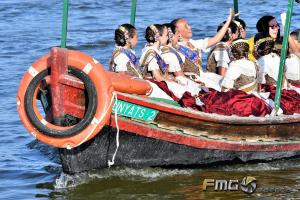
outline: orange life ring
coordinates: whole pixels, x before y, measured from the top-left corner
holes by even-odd
[[[40,76],[42,72],[49,69],[50,65],[49,63],[50,57],[50,53],[44,56],[32,64],[21,80],[17,96],[17,107],[19,115],[26,129],[39,140],[49,145],[57,147],[70,149],[76,147],[85,142],[93,138],[103,127],[110,117],[113,103],[113,89],[111,81],[101,64],[97,62],[98,61],[88,55],[78,51],[67,50],[68,58],[68,66],[71,66],[77,70],[83,71],[91,81],[95,87],[97,95],[96,96],[97,106],[92,118],[86,126],[82,130],[75,134],[58,137],[46,134],[32,124],[32,119],[28,117],[26,106],[28,106],[25,101],[28,103],[28,97],[26,101],[26,93],[28,89],[38,76]],[[66,127],[57,126],[46,121],[43,116],[39,113],[35,97],[31,98],[32,102],[29,102],[33,108],[34,116],[40,124],[44,125],[46,129],[48,129],[58,133],[74,129],[77,125]],[[34,93],[36,96],[37,90]]]

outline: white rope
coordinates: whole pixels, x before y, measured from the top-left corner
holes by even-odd
[[[101,118],[97,120],[97,122],[101,122],[105,116],[106,116],[109,109],[111,105],[114,101],[114,100],[117,96],[117,95],[113,90],[112,95],[113,95],[111,99],[111,101],[109,105],[105,111]],[[79,146],[85,142],[86,142],[89,137],[94,133],[94,131],[97,127],[97,125],[95,125],[88,135],[77,145],[75,147]],[[69,147],[70,149],[74,147]]]
[[[114,163],[115,157],[119,147],[119,128],[117,118],[117,107],[116,105],[115,110],[115,122],[117,130],[116,137],[116,147],[115,151],[111,160],[108,160],[108,165],[109,169],[113,164],[114,166]],[[115,100],[117,106],[117,102],[118,101],[117,96],[118,95],[114,95]]]

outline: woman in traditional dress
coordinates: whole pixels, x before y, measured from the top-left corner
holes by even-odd
[[[246,39],[247,33],[247,27],[245,21],[239,18],[235,18],[237,19],[234,19],[234,21],[237,25],[239,30],[239,37],[237,38],[242,39]]]
[[[185,86],[186,90],[191,93],[192,96],[197,96],[201,90],[203,88],[207,90],[206,88],[202,87],[201,85],[191,80],[185,76],[182,70],[183,65],[183,61],[180,55],[177,51],[176,48],[178,40],[178,32],[176,32],[176,28],[173,24],[169,23],[168,24],[164,24],[164,26],[166,26],[168,30],[168,40],[166,45],[161,45],[160,49],[161,51],[161,56],[168,66],[168,76],[170,76],[173,80],[173,78],[179,83],[184,86]]]
[[[270,37],[265,37],[267,38],[262,38],[257,41],[255,49],[256,59],[257,57],[257,63],[259,67],[259,73],[258,80],[260,85],[263,84],[276,86],[277,79],[278,77],[280,58],[280,54],[277,49],[277,51],[275,51],[275,41]],[[287,82],[285,78],[284,77],[283,87],[287,89]]]
[[[295,44],[296,48],[296,50],[295,50],[291,48],[289,50],[290,53],[288,58],[286,60],[286,79],[287,77],[289,84],[290,82],[290,87],[296,89],[300,94],[300,54],[298,50],[299,48],[300,50],[300,29],[298,29],[290,33],[292,42]]]
[[[256,25],[256,28],[258,32],[255,36],[251,37],[248,41],[249,45],[249,54],[248,56],[250,60],[255,61],[257,60],[256,55],[254,55],[255,51],[254,50],[256,43],[259,39],[264,38],[270,37],[271,38],[278,43],[280,43],[281,38],[280,37],[280,27],[275,17],[268,15],[261,17],[258,21]]]
[[[270,92],[270,97],[274,102],[275,97],[278,75],[279,71],[280,59],[280,45],[276,44],[273,38],[268,37],[266,38],[259,39],[256,45],[255,50],[257,57],[257,63],[259,67],[258,81],[259,83],[259,91]],[[296,91],[292,90],[288,90],[288,82],[284,72],[283,76],[282,91],[280,103],[280,107],[282,110],[283,114],[289,114],[300,113],[300,95]]]
[[[224,92],[211,91],[210,93],[204,95],[199,99],[205,104],[199,108],[205,112],[216,113],[226,115],[251,116],[265,116],[271,112],[270,108],[265,102],[265,101],[256,95],[253,94],[257,87],[257,68],[254,62],[247,60],[249,46],[246,40],[237,40],[231,46],[232,50],[232,54],[234,61],[231,62],[228,69],[222,82],[222,89]]]
[[[136,77],[142,78],[139,67],[139,63],[135,55],[135,52],[131,49],[136,46],[138,39],[137,32],[135,27],[129,24],[122,24],[122,25],[118,27],[115,31],[115,35],[114,40],[115,38],[116,47],[112,54],[112,56],[110,62],[110,70],[114,72],[125,74]]]
[[[255,64],[247,59],[248,47],[249,49],[247,42],[244,40],[240,40],[235,42],[232,48],[235,61],[233,61],[232,65],[230,64],[229,68],[224,77],[223,85],[228,90],[225,92],[220,92],[213,90],[207,93],[203,93],[199,98],[203,105],[198,105],[196,101],[193,99],[185,97],[182,101],[185,106],[200,110],[204,112],[211,113],[215,113],[223,115],[253,116],[265,116],[270,114],[271,110],[269,106],[265,102],[265,101],[256,95],[250,94],[252,92],[256,90],[257,84],[256,80],[257,78],[257,73]]]
[[[110,70],[117,73],[126,74],[138,78],[142,78],[142,74],[140,70],[139,62],[135,55],[135,52],[131,49],[136,46],[138,38],[137,36],[137,32],[135,27],[129,24],[123,24],[115,30],[115,35],[114,40],[115,38],[116,47],[112,54],[110,65]],[[152,88],[152,89],[148,95],[149,97],[162,98],[172,100],[172,98],[163,91],[154,83],[148,81]]]
[[[248,60],[248,57],[249,45],[246,40],[239,39],[239,40],[234,41],[231,46],[232,56],[233,60],[229,65],[229,67],[222,81],[222,89],[223,91],[227,89],[234,89],[243,91],[247,93],[253,93],[251,92],[257,89],[257,74],[258,68],[256,64],[252,61]]]
[[[147,27],[145,37],[148,42],[142,51],[142,55],[140,59],[141,66],[142,68],[143,78],[154,82],[170,96],[175,100],[178,101],[186,91],[185,87],[179,84],[172,76],[168,76],[168,72],[169,68],[168,64],[164,61],[161,55],[160,45],[166,45],[168,38],[168,32],[167,27],[157,24],[152,24],[151,26]]]
[[[224,76],[228,68],[229,64],[231,60],[231,50],[230,46],[232,42],[238,38],[239,34],[239,32],[237,24],[233,22],[231,22],[226,32],[226,33],[220,42],[219,42],[213,47],[208,56],[207,63],[206,67],[207,71],[218,74],[222,76]],[[217,31],[221,30],[224,25],[227,22],[223,22],[218,26]]]

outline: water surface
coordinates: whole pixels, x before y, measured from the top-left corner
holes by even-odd
[[[51,47],[60,45],[62,9],[62,0],[47,1],[35,0],[1,0],[0,5],[0,68],[1,72],[0,81],[0,129],[2,137],[0,141],[0,189],[1,199],[106,199],[213,199],[260,198],[267,199],[273,197],[300,198],[299,186],[300,176],[300,161],[296,159],[269,163],[251,164],[237,164],[222,166],[213,166],[203,169],[172,169],[150,168],[141,169],[115,168],[100,170],[71,176],[63,174],[59,161],[56,150],[36,142],[27,132],[20,121],[16,109],[16,94],[20,79],[29,66],[37,59],[48,52]],[[117,0],[110,1],[88,0],[70,0],[69,13],[69,21],[67,47],[85,52],[97,58],[103,65],[107,66],[110,55],[114,47],[113,36],[114,30],[120,23],[128,23],[130,19],[130,7],[131,1]],[[137,55],[141,55],[141,49],[145,43],[144,36],[145,27],[153,23],[165,23],[179,17],[185,18],[192,24],[195,39],[213,36],[218,25],[227,18],[228,8],[232,6],[232,0],[213,0],[209,1],[183,0],[166,1],[154,0],[150,1],[138,1],[136,24],[139,36],[139,43],[136,49]],[[259,17],[266,14],[277,16],[287,8],[287,1],[278,1],[255,0],[251,1],[241,1],[240,6],[241,18],[247,22],[249,36],[255,33],[255,24]],[[227,179],[241,179],[245,176],[254,176],[258,181],[257,192],[249,196],[240,191],[236,192],[218,192],[201,190],[204,178]],[[292,29],[299,28],[299,17],[300,6],[296,3],[293,18]]]

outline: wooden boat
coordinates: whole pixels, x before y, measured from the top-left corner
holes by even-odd
[[[101,64],[93,58],[83,53],[65,49],[66,45],[67,15],[67,0],[64,0],[64,12],[62,40],[61,48],[53,48],[50,54],[44,56],[33,64],[25,74],[20,84],[17,97],[17,106],[20,117],[24,125],[31,134],[39,140],[49,145],[58,147],[64,172],[73,173],[106,167],[111,165],[136,167],[153,166],[175,167],[179,166],[188,167],[227,161],[239,160],[243,162],[254,161],[265,161],[300,156],[300,115],[286,115],[262,117],[250,117],[226,116],[201,112],[179,106],[176,102],[150,98],[145,95],[151,88],[146,81],[134,79],[130,77],[105,71]],[[293,4],[293,0],[289,0],[289,8],[285,32],[288,34]],[[287,50],[287,36],[284,37],[283,52]],[[130,20],[134,25],[135,13],[135,6]],[[237,12],[237,0],[234,0],[236,10]],[[280,89],[276,96],[280,98]],[[46,114],[40,114],[42,109]],[[284,67],[282,62],[280,68]]]
[[[182,107],[176,102],[149,98],[143,94],[150,90],[147,81],[133,79],[128,76],[105,71],[102,66],[94,59],[82,53],[54,47],[51,52],[34,63],[22,79],[17,98],[18,110],[22,121],[31,134],[46,144],[61,148],[59,150],[64,171],[68,173],[74,173],[108,166],[108,161],[112,159],[115,166],[123,166],[139,167],[148,166],[195,166],[217,162],[239,160],[244,162],[251,161],[262,161],[292,157],[300,155],[300,115],[288,115],[261,117],[250,117],[228,116],[206,113]],[[97,105],[91,105],[92,99],[88,90],[94,87],[97,94]],[[46,114],[46,118],[40,113],[36,98],[40,99]],[[92,82],[87,82],[82,75],[87,75]],[[70,66],[75,67],[77,71],[71,70]],[[97,83],[93,83],[96,79]]]

